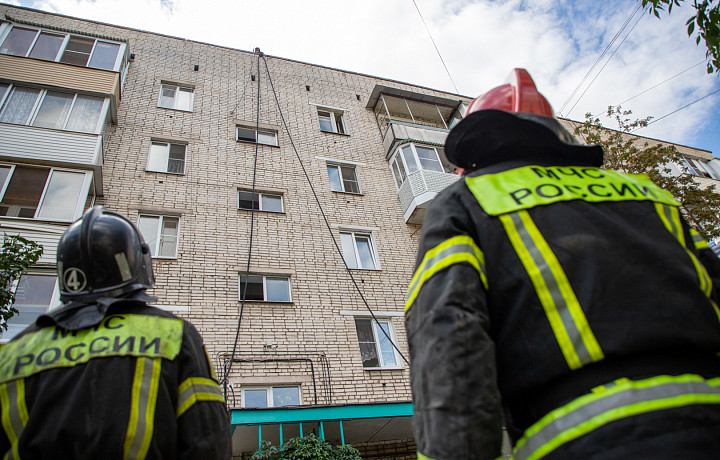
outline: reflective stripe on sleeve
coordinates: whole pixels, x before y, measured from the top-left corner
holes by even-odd
[[[499,216],[511,242],[532,282],[566,361],[570,369],[576,369],[592,362],[602,360],[604,355],[590,327],[586,317],[559,262],[526,210]]]
[[[216,401],[224,404],[225,400],[217,383],[212,379],[200,377],[190,377],[183,381],[178,388],[178,405],[176,413],[176,417],[180,417],[185,412],[195,403],[201,401]]]
[[[690,232],[694,246],[697,250],[704,249],[709,249],[709,245],[708,244],[705,240],[694,228],[690,228]]]
[[[514,460],[536,460],[542,458],[560,446],[611,422],[636,415],[654,411],[696,404],[720,404],[720,378],[706,380],[697,375],[687,374],[680,376],[661,376],[635,381],[624,379],[617,381],[615,385],[595,388],[592,393],[579,397],[568,404],[552,411],[530,427],[516,445]]]
[[[458,235],[447,240],[427,251],[422,261],[416,270],[408,289],[405,306],[405,312],[409,309],[415,300],[425,282],[441,270],[457,263],[468,263],[476,269],[485,288],[488,289],[484,254],[469,235]]]
[[[0,405],[2,412],[0,416],[3,428],[10,443],[10,449],[3,458],[11,460],[19,460],[19,440],[28,421],[28,413],[25,398],[25,394],[24,379],[18,379],[0,385]]]
[[[162,360],[158,358],[153,359],[141,357],[137,360],[132,390],[130,415],[127,432],[124,444],[124,459],[144,459],[147,454],[153,434],[155,409],[157,400]]]
[[[693,264],[698,276],[698,281],[700,289],[704,292],[712,306],[720,322],[720,309],[712,298],[712,281],[704,265],[700,262],[692,251],[688,249],[681,222],[679,208],[656,203],[655,208],[661,220],[667,229],[679,242],[685,250]],[[691,231],[693,238],[693,244],[695,245],[695,238]]]
[[[417,456],[418,460],[435,460],[430,457],[426,456],[419,452],[417,452]]]

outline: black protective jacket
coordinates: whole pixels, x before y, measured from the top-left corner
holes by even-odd
[[[191,324],[167,312],[148,306],[140,300],[105,299],[104,303],[66,308],[40,317],[37,322],[0,349],[0,407],[3,423],[0,432],[0,453],[8,458],[99,459],[143,458],[156,459],[229,459],[231,455],[231,436],[229,416],[213,370],[199,334]]]
[[[643,178],[600,169],[596,150],[569,159],[565,152],[534,148],[532,139],[518,146],[518,131],[504,144],[500,138],[488,152],[480,139],[468,145],[486,149],[479,168],[439,194],[427,210],[415,273],[407,295],[406,324],[410,349],[415,435],[421,459],[490,459],[499,457],[503,425],[507,426],[516,447],[516,459],[563,453],[555,458],[588,458],[605,447],[592,441],[590,451],[564,451],[576,438],[589,439],[594,433],[620,426],[609,421],[656,417],[657,410],[720,400],[719,382],[706,379],[720,376],[720,314],[717,288],[720,284],[720,262],[699,235],[688,227],[672,197]],[[624,458],[627,449],[602,458]],[[638,412],[628,418],[630,403]],[[522,149],[508,154],[507,145]]]

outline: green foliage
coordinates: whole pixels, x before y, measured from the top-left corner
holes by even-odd
[[[702,39],[705,42],[707,49],[706,55],[708,59],[707,66],[708,73],[717,72],[720,68],[720,0],[694,0],[693,5],[695,9],[695,15],[690,17],[686,22],[688,36],[692,36],[697,31],[696,42],[698,45]],[[660,11],[663,11],[666,5],[668,14],[672,12],[673,5],[679,7],[682,0],[642,0],[643,7],[650,5],[649,12],[660,19]]]
[[[15,293],[13,289],[13,283],[18,280],[27,270],[31,266],[39,259],[42,254],[43,250],[41,246],[34,242],[18,236],[12,236],[4,235],[2,247],[2,251],[0,254],[0,326],[3,330],[7,330],[7,322],[12,316],[19,312],[12,305],[15,299]]]
[[[303,459],[334,460],[361,460],[361,457],[356,449],[349,445],[341,446],[334,446],[328,442],[317,437],[313,433],[304,437],[293,438],[284,443],[281,447],[273,446],[267,441],[263,441],[261,447],[251,458],[251,460],[299,460]]]
[[[585,123],[575,129],[575,133],[580,136],[589,144],[601,144],[605,151],[605,161],[603,167],[630,173],[647,174],[654,183],[670,192],[683,206],[685,219],[708,241],[720,237],[720,193],[715,192],[715,185],[704,188],[689,173],[678,176],[672,176],[669,164],[683,165],[683,157],[674,146],[655,142],[651,143],[646,140],[629,134],[634,130],[647,125],[651,117],[635,120],[630,120],[631,111],[623,111],[621,107],[611,107],[607,111],[608,117],[614,118],[618,122],[619,131],[605,129],[598,118],[587,113]]]

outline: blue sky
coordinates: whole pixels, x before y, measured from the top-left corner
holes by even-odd
[[[585,113],[602,114],[608,106],[632,99],[622,105],[639,117],[661,118],[692,102],[705,98],[635,133],[708,150],[720,157],[720,123],[717,110],[720,94],[704,97],[720,88],[719,76],[707,74],[704,67],[705,49],[687,36],[684,22],[694,13],[690,3],[674,10],[671,16],[663,14],[660,20],[637,9],[640,0],[419,0],[265,0],[261,2],[214,0],[4,0],[8,3],[246,50],[260,47],[266,54],[394,79],[474,97],[503,82],[513,67],[526,67],[557,112],[570,119],[583,120]],[[614,45],[602,54],[620,30]],[[423,15],[424,23],[415,7],[416,3]],[[610,120],[604,120],[606,126],[615,127]],[[438,56],[436,45],[448,70]],[[433,36],[433,44],[424,25]]]

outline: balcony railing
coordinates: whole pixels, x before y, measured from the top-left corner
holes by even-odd
[[[419,170],[409,175],[398,191],[398,195],[403,209],[405,221],[412,224],[422,224],[426,208],[435,196],[441,191],[461,178],[454,174],[425,170]]]
[[[383,142],[385,149],[386,155],[390,155],[394,150],[397,145],[407,142],[415,142],[427,145],[438,146],[443,146],[449,130],[426,125],[401,121],[391,120],[386,126],[383,137]]]

